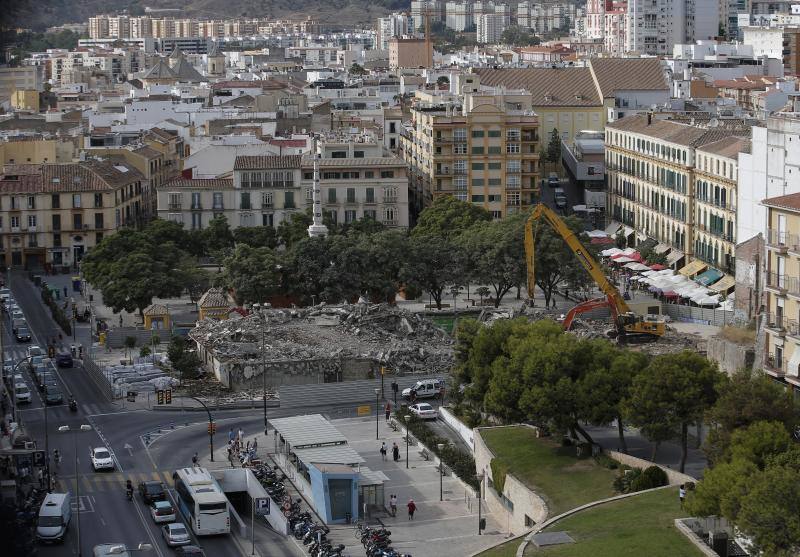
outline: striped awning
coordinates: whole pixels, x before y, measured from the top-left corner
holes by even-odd
[[[726,275],[714,284],[708,286],[709,289],[713,291],[722,293],[727,291],[731,288],[735,286],[735,277],[728,275]]]
[[[696,275],[704,270],[709,266],[701,260],[694,260],[679,270],[678,269],[678,273],[684,276],[690,277]]]

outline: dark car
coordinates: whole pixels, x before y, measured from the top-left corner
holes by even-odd
[[[143,482],[140,482],[138,488],[143,500],[146,504],[150,504],[155,501],[161,501],[166,500],[166,492],[163,483],[158,481],[147,481]]]
[[[44,384],[41,390],[44,391],[48,388],[60,388],[60,385],[57,379],[52,375],[48,375],[44,380]]]
[[[185,546],[179,547],[174,551],[177,556],[192,557],[205,557],[205,553],[200,547],[193,545],[189,545]]]
[[[60,353],[55,356],[55,362],[58,367],[73,367],[73,359],[70,353]]]
[[[31,342],[31,337],[30,332],[27,328],[23,327],[19,327],[14,334],[17,341],[20,342]]]
[[[63,394],[59,387],[52,387],[48,386],[45,390],[45,401],[47,405],[59,404],[63,403]]]

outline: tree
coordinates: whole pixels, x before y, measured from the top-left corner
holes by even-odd
[[[226,217],[220,216],[210,220],[208,226],[203,231],[203,237],[206,254],[209,255],[213,254],[219,259],[225,256],[230,249],[234,247],[234,237],[231,231]]]
[[[437,86],[441,87],[444,86],[449,86],[450,82],[449,77],[447,76],[439,76],[437,79]]]
[[[181,384],[185,378],[195,378],[201,363],[199,359],[195,353],[189,349],[189,346],[185,338],[175,334],[172,338],[167,350],[167,355],[173,369],[178,373]]]
[[[558,129],[555,128],[551,131],[546,153],[547,155],[547,161],[551,163],[558,163],[561,159],[561,138]]]
[[[642,261],[649,265],[657,265],[655,264],[666,265],[667,263],[667,258],[666,251],[662,252],[657,252],[652,248],[651,248],[641,253]]]
[[[350,66],[348,71],[351,75],[362,76],[368,74],[367,70],[362,66],[355,62]]]
[[[401,272],[402,279],[407,283],[420,289],[428,294],[436,304],[437,309],[441,309],[442,295],[445,287],[459,280],[462,274],[459,264],[462,259],[458,253],[459,245],[455,242],[444,237],[431,234],[426,236],[419,234],[411,237],[409,242],[408,259]]]
[[[528,30],[516,25],[513,25],[509,27],[502,33],[500,42],[507,45],[518,46],[527,46],[540,44],[540,39],[532,34]]]
[[[269,226],[256,226],[254,227],[240,227],[233,230],[233,238],[235,244],[246,244],[252,248],[266,247],[273,249],[277,247],[278,240],[276,230]]]
[[[303,238],[295,241],[284,259],[287,270],[287,275],[293,278],[287,285],[288,292],[306,304],[314,301],[318,302],[322,300],[337,301],[334,288],[329,287],[330,269],[333,263],[329,250],[330,238],[318,237],[311,238],[307,235]]]
[[[483,306],[483,300],[489,296],[491,292],[489,288],[485,286],[480,286],[482,287],[477,288],[476,292],[478,295],[480,299],[480,304],[482,308]]]
[[[549,304],[557,285],[563,281],[578,283],[586,276],[586,272],[564,240],[548,224],[540,222],[535,225],[535,254],[534,265],[535,283],[543,292],[546,304]],[[583,231],[583,224],[578,218],[571,216],[563,219],[567,227],[576,235],[580,235]]]
[[[225,269],[223,273],[223,281],[225,285],[233,290],[238,303],[261,303],[279,290],[281,282],[281,267],[278,259],[273,251],[267,247],[253,248],[246,244],[239,244],[232,254],[224,260]]]
[[[653,359],[647,369],[633,380],[628,407],[630,418],[633,424],[639,426],[644,434],[656,442],[656,448],[660,442],[672,437],[674,433],[679,433],[682,451],[679,471],[684,472],[688,448],[688,426],[702,419],[703,415],[715,402],[718,388],[724,380],[724,375],[719,372],[715,365],[700,354],[686,350],[680,353],[662,355]]]
[[[313,222],[313,218],[310,210],[303,213],[300,212],[292,213],[290,219],[282,221],[278,226],[277,232],[279,243],[288,249],[297,243],[309,237],[308,232],[308,228]]]
[[[501,220],[480,222],[463,232],[458,238],[462,251],[468,258],[468,276],[471,281],[492,286],[495,297],[494,303],[497,308],[506,294],[513,287],[526,280],[526,264],[523,246],[524,240],[526,215],[520,213]]]
[[[444,196],[435,199],[432,204],[421,212],[416,225],[411,232],[412,237],[423,236],[434,236],[445,239],[454,238],[478,222],[491,220],[491,214],[486,210],[474,204],[459,200],[452,196]]]
[[[133,336],[125,336],[124,343],[126,351],[126,360],[130,357],[130,352],[136,345],[137,339]]]
[[[192,303],[196,306],[199,300],[202,296],[211,286],[212,282],[212,278],[209,272],[197,266],[196,261],[187,257],[179,264],[178,268],[180,269],[185,281],[184,285],[187,293]]]
[[[704,447],[710,462],[718,462],[728,451],[731,435],[736,431],[759,421],[776,421],[782,423],[788,431],[794,431],[800,421],[800,409],[794,401],[792,394],[761,373],[755,373],[750,370],[742,370],[732,375],[730,380],[722,385],[719,397],[714,405],[709,411],[707,417],[712,426]]]

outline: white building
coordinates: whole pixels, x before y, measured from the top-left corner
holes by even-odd
[[[468,31],[475,25],[473,15],[473,7],[471,3],[465,2],[446,2],[446,11],[445,22],[447,27],[459,32]]]
[[[717,0],[629,0],[627,10],[628,43],[626,51],[646,54],[661,55],[672,52],[674,45],[697,40],[711,39],[717,36],[719,29],[720,10]]]
[[[412,18],[407,14],[390,14],[389,16],[378,19],[376,41],[376,48],[379,50],[388,50],[388,44],[390,38],[397,37],[401,37],[407,35],[413,35],[415,31]]]
[[[505,23],[505,16],[502,14],[483,14],[477,17],[477,42],[483,44],[495,44],[499,42],[503,33],[507,27]]]
[[[742,29],[743,39],[743,43],[752,47],[754,58],[764,57],[783,60],[783,49],[784,33],[782,28],[778,27],[745,27]]]

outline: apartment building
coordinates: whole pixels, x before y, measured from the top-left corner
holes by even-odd
[[[477,34],[477,42],[481,44],[496,44],[500,42],[502,34],[508,27],[506,14],[502,13],[493,13],[489,14],[483,14],[475,16]]]
[[[762,201],[767,217],[765,267],[766,280],[764,285],[766,314],[765,325],[765,343],[763,369],[767,374],[790,387],[796,394],[800,393],[800,192],[788,195],[769,198]]]
[[[413,21],[409,14],[390,14],[388,17],[378,18],[375,48],[379,50],[389,50],[389,40],[394,37],[401,37],[407,35],[414,35],[416,31],[413,28]]]
[[[12,94],[16,90],[32,90],[41,91],[43,87],[44,77],[44,68],[41,66],[22,66],[20,67],[0,67],[0,98],[4,97],[10,99]]]
[[[458,2],[452,1],[445,4],[445,22],[447,27],[456,31],[462,32],[467,31],[471,31],[475,25],[473,17],[473,4],[466,2]]]
[[[389,48],[389,65],[391,69],[406,68],[430,68],[433,64],[432,58],[433,54],[433,48],[425,39],[409,38],[399,38],[395,37],[388,40]]]
[[[35,165],[31,164],[4,165],[0,181],[0,247],[5,265],[30,268],[75,266],[83,256],[105,237],[122,227],[140,225],[143,221],[142,193],[148,187],[144,178],[134,167],[125,164],[94,161],[85,161],[76,163]]]
[[[531,108],[531,95],[520,91],[508,91],[502,94],[475,92],[459,96],[431,94],[417,91],[412,113],[412,125],[401,133],[400,150],[410,168],[413,211],[417,214],[437,196],[452,195],[459,199],[477,204],[488,209],[496,219],[521,210],[535,203],[539,180],[539,120]]]
[[[738,174],[737,168],[731,169],[732,150],[745,143],[716,143],[732,136],[741,137],[748,132],[743,128],[707,128],[658,119],[649,114],[627,117],[607,125],[605,135],[608,205],[612,218],[624,226],[624,232],[630,244],[653,237],[659,244],[671,247],[669,263],[676,266],[682,260],[688,263],[701,255],[708,261],[713,261],[727,271],[731,269],[732,248],[736,241],[734,234],[735,218],[731,212],[730,195],[735,195],[734,180],[729,176]],[[704,171],[698,172],[698,157],[703,157]],[[703,201],[698,203],[697,194],[699,182]],[[702,254],[696,251],[701,241],[704,246]],[[725,206],[721,207],[723,188],[725,193]],[[708,266],[698,264],[699,271]],[[697,221],[697,214],[706,220]],[[697,230],[701,224],[705,230]]]

